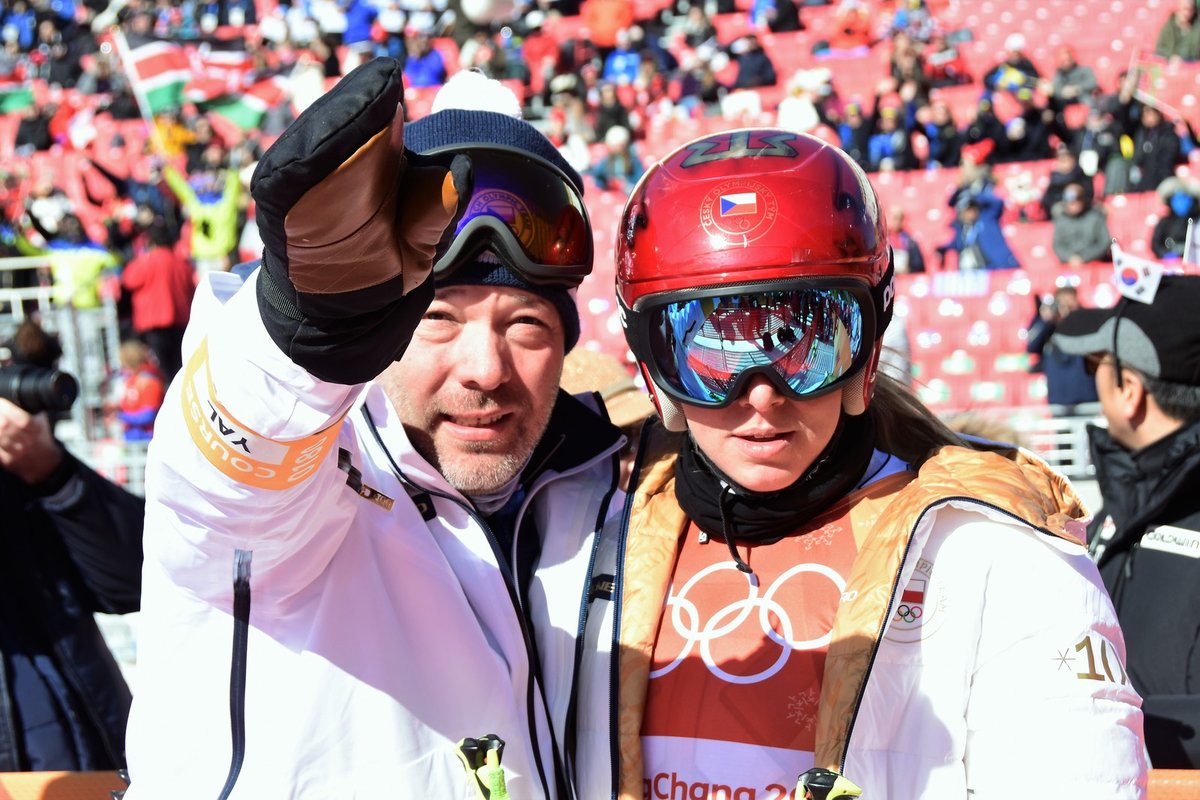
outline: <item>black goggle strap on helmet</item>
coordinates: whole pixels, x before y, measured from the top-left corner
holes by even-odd
[[[872,287],[870,292],[874,306],[875,319],[873,351],[865,362],[852,377],[843,391],[843,412],[851,416],[858,416],[866,411],[873,395],[884,334],[894,315],[896,289],[893,252],[889,246],[888,255],[888,265],[880,281]]]
[[[884,334],[894,315],[896,289],[893,250],[888,247],[888,265],[881,279],[870,291],[874,306],[875,319],[873,351],[866,361],[851,378],[843,392],[843,412],[851,416],[858,416],[866,411],[873,395]]]
[[[515,148],[486,144],[461,144],[424,153],[424,157],[464,153],[471,160],[472,184],[470,196],[460,199],[460,210],[454,225],[448,228],[436,251],[433,270],[435,278],[446,276],[488,251],[532,284],[577,287],[592,270],[594,254],[591,223],[580,191],[558,167],[535,154]]]
[[[896,290],[894,262],[891,248],[889,247],[888,265],[884,274],[879,282],[871,288],[871,294],[875,307],[875,337],[877,341],[881,340],[894,315]]]

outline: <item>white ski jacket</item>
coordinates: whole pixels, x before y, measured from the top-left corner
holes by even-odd
[[[540,468],[517,519],[518,541],[536,531],[542,544],[535,574],[515,580],[495,551],[495,539],[469,503],[414,451],[382,389],[324,384],[290,362],[272,342],[259,319],[252,275],[243,288],[235,275],[213,274],[200,287],[184,347],[185,368],[173,382],[156,424],[147,473],[145,561],[137,679],[128,740],[132,800],[218,799],[233,764],[239,764],[231,798],[462,799],[478,796],[455,752],[460,739],[496,734],[506,742],[502,762],[512,798],[562,800],[560,781],[583,591],[594,540],[616,491],[618,431],[565,393],[529,469]],[[249,574],[249,627],[244,652],[235,641],[235,553],[244,579]],[[536,636],[523,621],[517,584],[528,584],[527,614]],[[236,688],[238,659],[244,659],[244,701]],[[244,748],[236,728],[244,714]]]
[[[664,800],[678,796],[740,800],[792,797],[798,775],[814,765],[839,772],[862,788],[864,800],[1004,800],[1015,796],[1077,800],[1139,800],[1145,797],[1146,777],[1141,700],[1127,678],[1123,633],[1096,569],[1080,542],[1082,506],[1064,478],[1021,450],[1010,460],[992,453],[945,447],[916,477],[894,466],[846,499],[860,550],[832,626],[816,724],[815,755],[779,748],[702,742],[695,747],[690,782],[669,778],[646,783],[639,737],[651,656],[666,600],[679,539],[689,528],[674,494],[675,441],[661,437],[643,443],[643,466],[627,508],[627,520],[616,519],[598,554],[595,571],[611,590],[591,602],[585,652],[590,654],[580,673],[579,794],[589,800]],[[728,626],[733,614],[707,618],[690,607],[679,624],[700,635]],[[753,620],[769,587],[749,590],[744,606]],[[786,702],[776,708],[752,710],[755,714],[787,713]]]

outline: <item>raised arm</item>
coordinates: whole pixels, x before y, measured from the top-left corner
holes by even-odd
[[[339,544],[332,520],[338,484],[346,481],[337,467],[338,426],[361,386],[402,354],[433,293],[428,278],[435,246],[457,208],[456,181],[465,187],[467,168],[430,165],[403,149],[400,65],[392,59],[377,59],[356,70],[312,106],[280,138],[258,164],[251,186],[265,250],[262,266],[242,288],[234,275],[216,274],[200,287],[184,347],[185,368],[173,384],[157,422],[148,480],[147,556],[194,574],[175,578],[193,586],[227,582],[229,572],[204,568],[208,556],[230,561],[234,548],[253,548],[256,573],[315,541],[316,557]]]

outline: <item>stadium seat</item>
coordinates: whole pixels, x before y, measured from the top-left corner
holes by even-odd
[[[717,33],[718,42],[723,45],[727,45],[751,31],[748,13],[739,11],[729,13],[713,15],[710,19]]]
[[[553,39],[560,44],[567,41],[587,38],[587,29],[581,15],[565,16],[554,14],[546,17],[543,23],[543,31]]]
[[[1010,247],[1016,256],[1019,263],[1028,271],[1043,272],[1057,271],[1060,264],[1052,249],[1053,233],[1053,223],[1048,221],[1017,223],[1005,226],[1004,233]]]
[[[419,119],[429,114],[434,98],[441,86],[423,87],[410,87],[405,87],[404,98],[405,112],[409,121]]]
[[[1112,196],[1105,200],[1105,205],[1109,212],[1108,219],[1110,232],[1123,250],[1140,255],[1150,254],[1149,241],[1154,226],[1165,207],[1155,192],[1143,192]]]
[[[443,57],[447,77],[455,74],[460,70],[459,53],[459,48],[454,39],[447,37],[430,38],[430,43],[432,47],[440,52]]]

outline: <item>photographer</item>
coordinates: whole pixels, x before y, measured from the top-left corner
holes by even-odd
[[[124,729],[130,701],[130,692],[96,625],[93,613],[125,613],[138,610],[140,594],[141,540],[144,502],[80,463],[54,438],[48,413],[31,413],[12,400],[35,396],[38,382],[46,386],[59,352],[55,341],[34,324],[26,322],[10,345],[15,362],[0,369],[0,511],[6,522],[0,538],[0,606],[0,771],[107,770],[124,765]]]
[[[1038,298],[1038,311],[1027,329],[1027,352],[1041,357],[1034,370],[1045,373],[1048,401],[1055,416],[1072,416],[1079,404],[1098,402],[1094,381],[1085,371],[1082,357],[1061,351],[1051,340],[1059,323],[1080,307],[1076,289],[1071,286],[1063,286],[1056,289],[1052,296]]]

